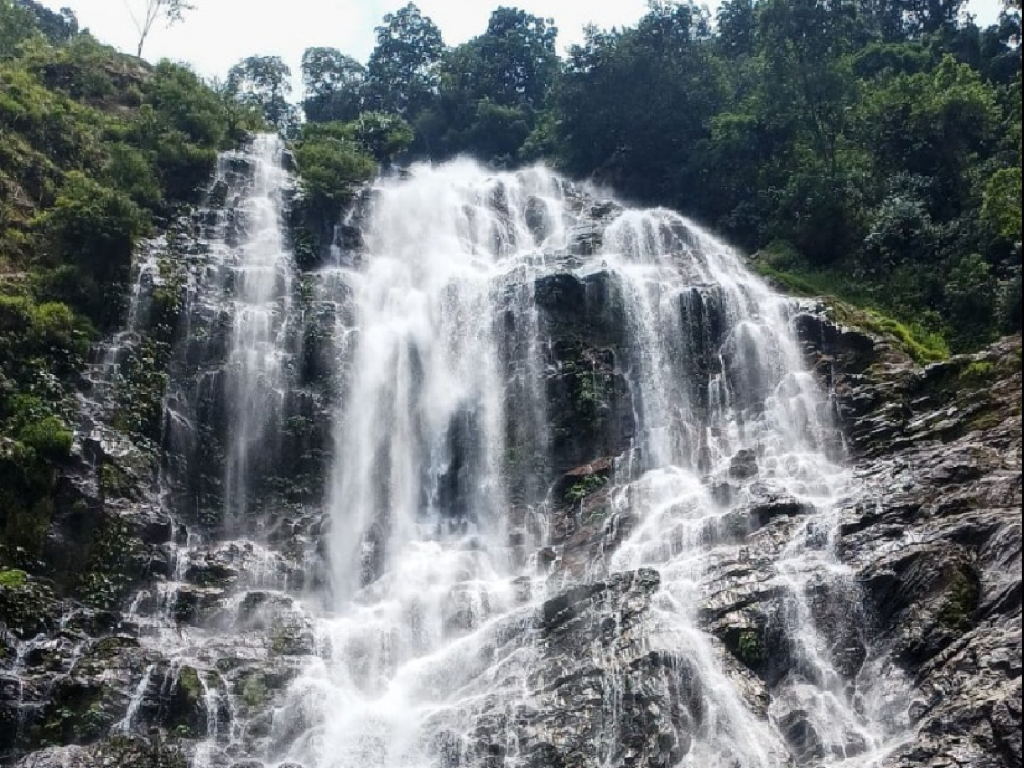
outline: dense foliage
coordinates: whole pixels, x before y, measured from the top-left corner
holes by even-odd
[[[510,7],[495,10],[484,33],[459,46],[446,47],[436,26],[412,4],[385,17],[367,66],[332,48],[309,48],[302,62],[305,124],[353,122],[361,113],[390,114],[413,129],[404,158],[442,159],[465,152],[500,167],[542,159],[577,177],[608,183],[627,199],[679,208],[757,254],[759,268],[798,288],[831,293],[888,311],[956,350],[973,348],[1001,333],[1020,329],[1021,145],[1020,3],[1011,2],[996,25],[982,30],[963,14],[963,0],[724,0],[714,18],[696,4],[656,1],[633,28],[588,31],[585,42],[557,59],[553,23]],[[336,156],[315,174],[319,196],[326,177],[353,178]],[[305,159],[319,165],[327,150],[309,148]],[[273,98],[267,102],[267,117],[281,125]]]
[[[82,32],[71,12],[53,13],[32,0],[0,0],[0,565],[25,563],[46,531],[53,500],[54,467],[69,456],[75,389],[96,331],[117,325],[122,319],[124,289],[136,243],[175,216],[181,206],[195,200],[210,178],[218,150],[236,143],[244,130],[262,125],[258,116],[224,93],[215,92],[190,70],[165,62],[153,67],[103,46]]]

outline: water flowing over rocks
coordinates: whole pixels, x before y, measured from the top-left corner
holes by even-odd
[[[599,200],[541,168],[495,175],[465,161],[383,180],[354,203],[328,252],[297,264],[293,243],[303,221],[284,146],[274,137],[257,137],[248,150],[224,155],[206,205],[139,254],[126,328],[98,348],[85,378],[74,459],[63,471],[43,563],[0,581],[0,764],[29,768],[588,768],[1005,767],[1021,765],[1021,341],[1011,337],[977,354],[921,368],[894,341],[836,323],[827,306],[782,298],[749,273],[732,250],[678,215]]]

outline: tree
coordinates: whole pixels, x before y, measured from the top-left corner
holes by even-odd
[[[437,88],[437,65],[445,51],[441,34],[436,25],[413,4],[409,4],[396,12],[383,17],[384,24],[376,28],[377,44],[370,57],[367,69],[369,100],[374,110],[394,113],[407,118],[417,113],[429,103]]]
[[[36,26],[31,14],[20,5],[8,0],[0,0],[0,61],[9,58],[14,58],[18,53],[19,48],[23,42],[30,38],[36,32]]]
[[[888,176],[899,170],[935,180],[929,197],[933,216],[958,216],[972,199],[971,169],[979,155],[990,147],[998,117],[996,92],[974,69],[948,55],[931,71],[888,78],[866,90],[854,114],[857,139],[871,149],[878,174]]]
[[[717,13],[718,37],[719,48],[728,58],[734,58],[752,53],[754,45],[756,26],[756,18],[753,0],[725,0],[720,6]]]
[[[295,148],[295,154],[299,175],[312,212],[324,218],[325,222],[335,221],[342,206],[351,200],[359,186],[371,178],[376,171],[376,163],[352,137],[352,127],[339,123],[305,124],[299,132]]]
[[[366,67],[354,59],[333,48],[325,47],[314,47],[306,50],[303,55],[301,67],[305,94],[303,105],[306,119],[312,122],[342,121],[347,122],[355,119],[361,110],[366,80]]]
[[[520,160],[520,150],[535,127],[559,70],[555,46],[557,31],[551,22],[516,9],[503,7],[493,11],[486,32],[447,52],[437,67],[437,95],[430,100],[430,106],[415,116],[417,143],[413,149],[434,157],[446,157],[461,153],[469,153],[487,162],[508,166]]]
[[[486,33],[473,41],[478,50],[482,72],[478,95],[487,97],[502,106],[525,106],[536,109],[542,106],[558,66],[555,44],[557,29],[550,18],[545,20],[514,8],[500,7],[491,14]]]
[[[694,4],[655,4],[635,28],[608,32],[589,28],[584,45],[573,47],[554,96],[557,142],[563,166],[574,175],[595,175],[634,198],[700,210],[706,186],[701,177],[699,150],[708,139],[712,116],[720,110],[725,95],[722,68],[713,55],[710,25],[705,12]]]
[[[141,58],[144,44],[154,25],[161,19],[168,25],[181,22],[186,12],[196,8],[185,0],[144,0],[144,5],[141,13],[137,13],[129,6],[129,11],[139,35],[136,56]]]
[[[79,28],[77,19],[73,11],[67,7],[63,7],[57,12],[52,11],[34,0],[15,0],[15,5],[22,7],[33,16],[40,32],[53,44],[58,44],[66,42],[79,33]]]
[[[389,165],[395,157],[407,149],[413,140],[413,133],[409,124],[397,116],[375,112],[364,112],[346,126],[348,135],[361,146],[363,150],[384,166]]]
[[[291,70],[279,56],[251,56],[241,61],[229,70],[227,81],[228,91],[244,104],[259,108],[268,123],[283,131],[289,129],[295,121],[294,109],[288,102],[287,98],[291,92]]]

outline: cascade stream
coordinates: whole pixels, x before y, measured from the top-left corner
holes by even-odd
[[[173,570],[135,598],[128,621],[141,638],[171,662],[147,666],[119,729],[143,728],[187,675],[200,690],[202,718],[193,722],[195,768],[261,765],[312,768],[533,768],[873,766],[908,736],[906,686],[864,635],[856,586],[836,556],[837,508],[857,495],[828,393],[808,371],[793,326],[794,305],[748,271],[738,253],[688,220],[665,209],[639,210],[596,198],[543,168],[496,174],[464,159],[382,180],[358,200],[339,232],[332,262],[299,270],[288,229],[293,186],[281,140],[259,136],[248,150],[222,156],[214,191],[224,202],[201,216],[203,249],[193,257],[164,416],[165,461],[158,500],[175,518]],[[152,258],[139,268],[140,281],[154,272]]]

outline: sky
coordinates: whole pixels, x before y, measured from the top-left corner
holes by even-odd
[[[406,4],[407,0],[190,0],[196,9],[187,13],[183,22],[169,27],[155,25],[143,51],[144,58],[154,62],[164,57],[188,63],[205,77],[224,77],[230,67],[248,55],[280,55],[297,75],[303,50],[312,46],[330,46],[365,62],[374,45],[374,29],[384,15]],[[500,4],[518,7],[539,16],[554,19],[559,31],[558,44],[560,51],[582,40],[584,26],[591,22],[602,28],[632,24],[646,12],[648,0],[416,0],[420,9],[438,25],[448,45],[459,44],[484,31],[491,11]],[[99,40],[134,54],[138,37],[132,18],[132,11],[139,15],[147,0],[41,0],[50,8],[71,7],[83,28],[88,28]],[[998,18],[1001,0],[968,0],[967,8],[982,26]],[[717,0],[706,3],[714,10]]]

